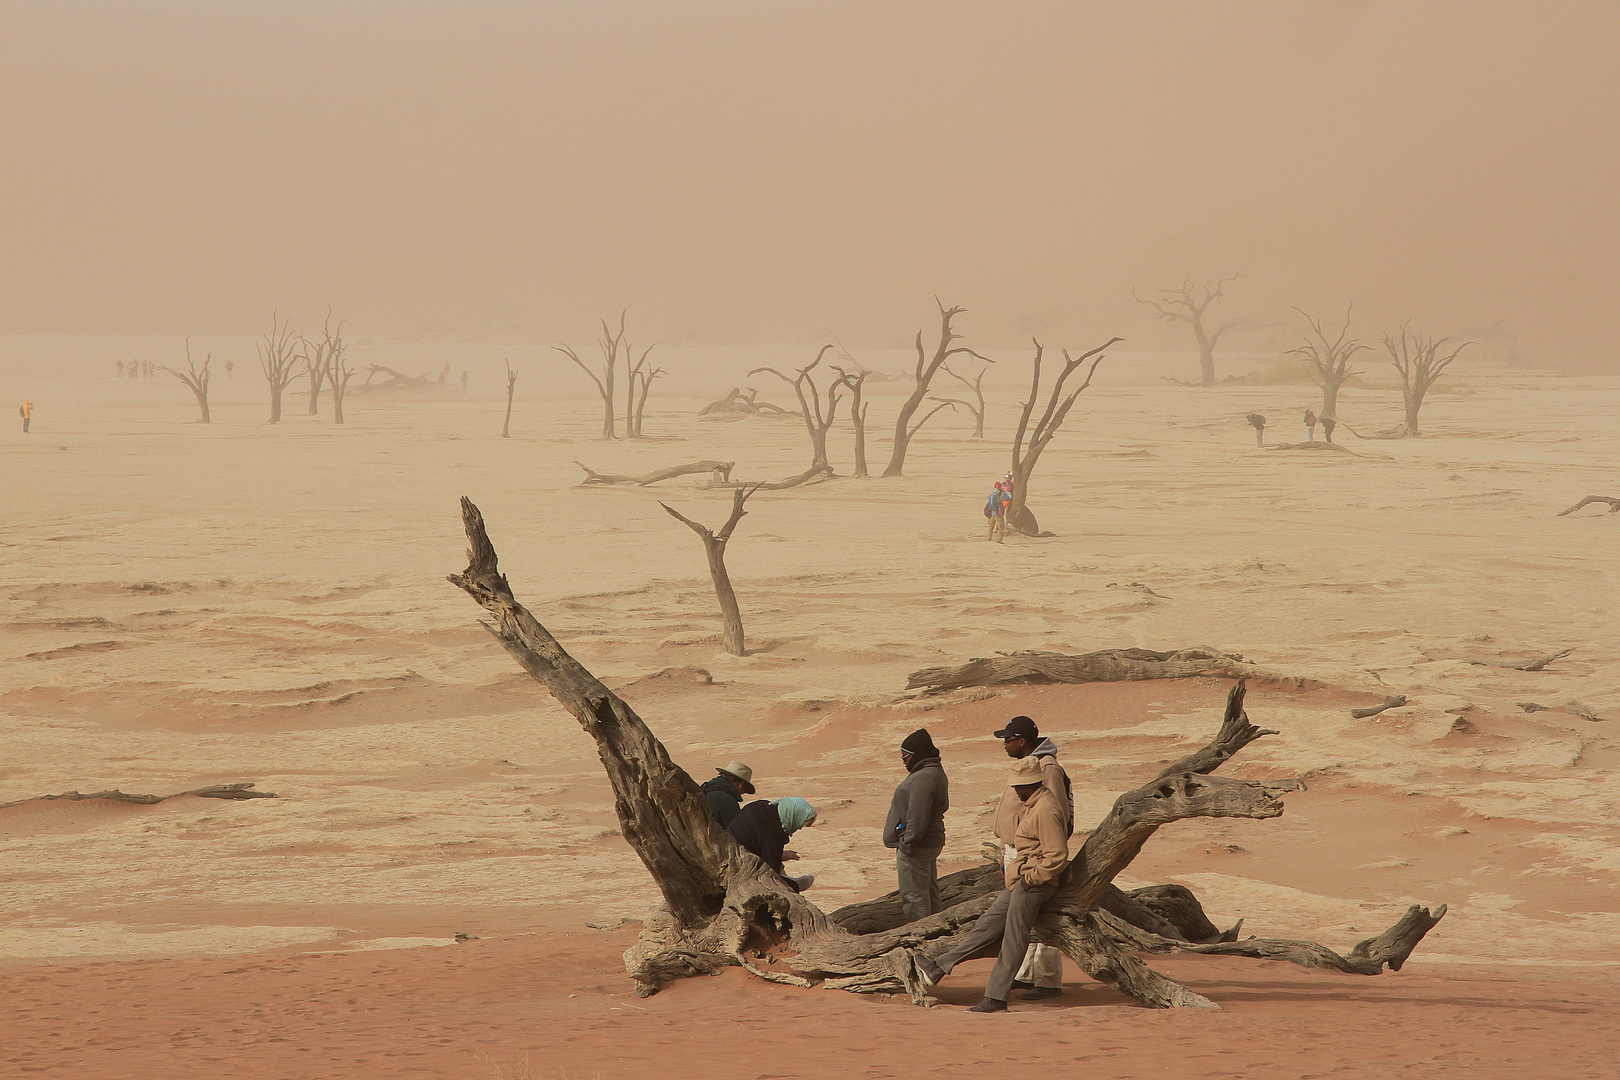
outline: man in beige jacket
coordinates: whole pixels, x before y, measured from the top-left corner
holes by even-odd
[[[1073,799],[1070,780],[1057,758],[1057,748],[1050,738],[1043,738],[1031,716],[1018,715],[993,735],[1002,740],[1005,753],[1014,760],[1032,757],[1041,765],[1042,782],[1064,810],[1069,833],[1073,835]],[[1040,1000],[1062,994],[1062,953],[1050,946],[1033,942],[1013,983],[1013,990],[1025,990],[1024,1000]],[[1012,858],[1012,834],[1022,804],[1010,786],[1005,792],[996,812],[995,832],[1008,860]]]
[[[956,964],[1000,942],[1000,951],[983,999],[969,1010],[984,1013],[1005,1010],[1015,975],[1024,959],[1032,928],[1043,904],[1053,896],[1069,858],[1068,846],[1069,832],[1064,809],[1043,783],[1041,764],[1032,756],[1015,761],[1009,781],[1021,804],[1012,837],[1014,853],[1004,867],[1005,888],[959,946],[932,960],[917,953],[914,958],[918,972],[929,986],[944,978]]]

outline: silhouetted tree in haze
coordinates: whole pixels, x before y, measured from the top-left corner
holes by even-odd
[[[1040,417],[1030,424],[1041,393],[1041,372],[1044,348],[1040,341],[1032,339],[1035,349],[1032,367],[1032,381],[1028,399],[1022,405],[1022,412],[1012,445],[1013,500],[1007,511],[1007,526],[1027,535],[1040,535],[1039,523],[1028,507],[1030,480],[1037,463],[1066,418],[1079,395],[1088,388],[1107,348],[1124,339],[1115,336],[1103,344],[1072,358],[1067,349],[1063,350],[1064,366],[1049,390],[1046,404]],[[1082,383],[1064,397],[1065,383],[1088,360],[1092,361]]]
[[[1302,310],[1295,308],[1307,320],[1315,340],[1308,336],[1305,344],[1288,352],[1305,364],[1305,370],[1314,383],[1322,389],[1323,402],[1320,414],[1328,440],[1331,442],[1331,429],[1326,427],[1325,420],[1336,419],[1336,400],[1340,389],[1349,378],[1362,372],[1350,370],[1349,363],[1356,353],[1372,347],[1347,337],[1351,310],[1348,306],[1344,325],[1331,342],[1327,337],[1320,321]]]
[[[1211,331],[1205,325],[1205,316],[1211,305],[1222,298],[1225,285],[1241,275],[1234,275],[1211,284],[1206,282],[1202,287],[1202,297],[1197,294],[1190,279],[1186,280],[1176,289],[1158,289],[1161,295],[1159,299],[1138,297],[1133,287],[1132,296],[1139,303],[1153,307],[1162,321],[1187,323],[1193,331],[1199,350],[1201,386],[1215,386],[1214,350],[1221,337],[1230,328],[1244,321],[1242,317],[1227,320]]]
[[[211,354],[206,355],[199,369],[189,351],[189,337],[185,343],[185,351],[188,368],[183,372],[165,366],[160,369],[172,374],[192,390],[200,409],[200,423],[212,423],[208,399],[210,378],[209,365]]]
[[[280,321],[278,313],[273,313],[272,328],[257,346],[261,369],[265,375],[271,395],[269,423],[278,423],[282,415],[283,394],[292,381],[301,374],[297,368],[297,362],[300,358],[294,349],[290,322]]]
[[[937,301],[941,319],[939,339],[931,358],[926,354],[923,342],[923,332],[919,329],[915,341],[917,357],[914,373],[915,384],[912,392],[901,408],[896,422],[894,444],[890,460],[882,476],[889,477],[902,475],[910,441],[928,419],[947,405],[942,403],[913,425],[910,420],[920,405],[929,395],[931,381],[942,366],[954,355],[967,354],[988,362],[987,358],[966,347],[952,347],[952,342],[961,338],[952,328],[952,319],[966,309],[958,307],[946,308]]]

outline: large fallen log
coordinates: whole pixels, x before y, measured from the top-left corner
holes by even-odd
[[[461,513],[469,542],[469,567],[451,578],[492,616],[486,627],[526,671],[543,683],[594,740],[614,792],[621,833],[646,866],[666,902],[646,920],[624,963],[643,997],[671,979],[739,965],[767,980],[867,993],[904,993],[920,1005],[933,1003],[917,973],[916,951],[942,952],[961,940],[993,898],[988,891],[915,923],[860,936],[841,926],[720,829],[695,781],[679,767],[633,709],[575,660],[512,594],[476,506],[464,497]],[[1208,775],[1250,742],[1271,732],[1252,725],[1243,710],[1244,683],[1233,686],[1220,729],[1210,743],[1142,787],[1121,796],[1072,860],[1058,891],[1035,926],[1035,939],[1056,945],[1094,977],[1153,1007],[1214,1007],[1214,1003],[1148,967],[1136,954],[1142,947],[1111,923],[1103,906],[1116,877],[1160,826],[1189,817],[1272,818],[1283,813],[1282,795],[1303,788],[1299,781],[1250,782]],[[1392,962],[1387,952],[1368,954],[1365,974]],[[1406,933],[1396,967],[1423,934]],[[1315,962],[1316,954],[1297,950],[1279,958]]]
[[[829,465],[817,463],[812,465],[802,473],[780,481],[769,482],[753,481],[718,480],[706,486],[715,488],[744,488],[750,490],[783,490],[814,482],[819,482],[835,478],[834,472]]]
[[[91,793],[72,791],[56,795],[44,795],[0,804],[0,810],[32,803],[60,801],[77,802],[94,800],[143,805],[151,805],[186,796],[230,800],[240,800],[277,797],[274,793],[251,790],[255,786],[253,781],[229,784],[213,785],[167,795],[133,794],[114,789]]]
[[[923,689],[931,695],[969,686],[991,686],[1012,683],[1080,683],[1098,681],[1132,681],[1192,677],[1210,675],[1238,678],[1256,674],[1256,669],[1238,656],[1203,647],[1194,647],[1167,653],[1140,649],[1103,650],[1085,654],[1071,655],[1035,650],[1021,650],[988,658],[975,658],[963,665],[922,669],[908,676],[907,690]]]
[[[1515,663],[1510,663],[1488,660],[1469,659],[1468,663],[1477,666],[1492,666],[1528,672],[1537,672],[1542,670],[1550,663],[1571,654],[1574,650],[1573,646],[1531,660]]]
[[[728,481],[735,462],[707,460],[661,469],[637,475],[606,474],[593,470],[582,462],[574,460],[586,474],[581,486],[596,485],[629,485],[646,486],[679,476],[706,473],[711,473],[711,486],[718,486]]]

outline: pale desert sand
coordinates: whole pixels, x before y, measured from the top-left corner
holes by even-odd
[[[603,445],[590,401],[520,397],[510,440],[498,439],[502,401],[351,398],[347,427],[301,415],[269,428],[241,363],[211,426],[197,426],[184,388],[34,382],[35,432],[5,434],[0,627],[0,803],[71,790],[164,793],[245,780],[280,797],[236,803],[184,798],[149,807],[35,802],[0,812],[7,1001],[0,1056],[18,1075],[163,1076],[226,1064],[238,1076],[886,1076],[1003,1061],[1010,1032],[1041,1039],[1043,1060],[1120,1076],[1163,1075],[1178,1055],[1195,1076],[1610,1076],[1620,956],[1620,798],[1612,724],[1620,722],[1616,595],[1620,515],[1553,516],[1585,493],[1620,494],[1620,382],[1479,366],[1426,408],[1423,440],[1344,443],[1348,453],[1256,449],[1244,412],[1271,415],[1270,441],[1302,439],[1308,386],[1190,388],[1116,381],[1089,390],[1039,469],[1032,504],[1055,537],[986,545],[978,507],[1005,460],[1017,395],[996,393],[986,441],[968,440],[965,417],[937,417],[914,448],[904,479],[847,480],[754,498],[728,555],[754,652],[726,656],[698,541],[656,502],[716,525],[730,501],[688,477],[653,488],[579,489],[576,457],[603,471],[634,472],[701,458],[736,459],[739,478],[785,478],[808,463],[798,421],[697,422],[702,397],[653,397],[646,441]],[[1202,956],[1154,961],[1226,1007],[1223,1013],[1151,1014],[1069,970],[1066,997],[965,1027],[962,1012],[762,984],[734,972],[635,1000],[617,959],[635,927],[600,933],[654,903],[652,882],[616,833],[610,793],[588,737],[477,626],[478,609],[443,578],[464,565],[457,496],[479,503],[516,592],[577,656],[629,699],[697,779],[734,756],[754,766],[763,797],[799,794],[821,807],[823,823],[796,840],[824,908],[892,889],[892,861],[877,841],[905,733],[926,724],[944,751],[953,797],[944,870],[974,862],[1006,762],[990,730],[1015,712],[1029,712],[1059,744],[1074,780],[1080,825],[1214,731],[1227,684],[1219,680],[1007,689],[896,703],[910,670],[1010,649],[1217,646],[1275,675],[1250,686],[1250,717],[1281,732],[1244,751],[1232,776],[1307,778],[1278,821],[1186,821],[1160,831],[1121,883],[1180,882],[1196,890],[1217,923],[1346,949],[1416,903],[1451,908],[1402,972],[1369,979]],[[1339,411],[1364,431],[1399,419],[1388,392],[1348,391]],[[874,402],[874,473],[886,459],[892,391]],[[974,1001],[984,973],[970,967],[944,988],[947,1003]],[[1525,661],[1570,646],[1576,651],[1535,673],[1468,661]],[[1411,704],[1364,721],[1348,714],[1395,693]],[[1595,723],[1558,708],[1573,699],[1614,720]],[[739,1043],[755,1048],[716,1070],[713,1055]],[[833,464],[848,472],[848,433],[840,425]]]

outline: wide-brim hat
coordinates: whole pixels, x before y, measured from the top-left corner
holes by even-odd
[[[753,794],[757,792],[751,781],[752,771],[749,766],[737,761],[731,761],[725,767],[717,768],[717,773],[727,776],[737,781],[742,791],[747,794]]]
[[[1031,755],[1017,760],[1012,764],[1008,777],[1009,786],[1019,786],[1038,785],[1043,783],[1042,765],[1035,756]]]

